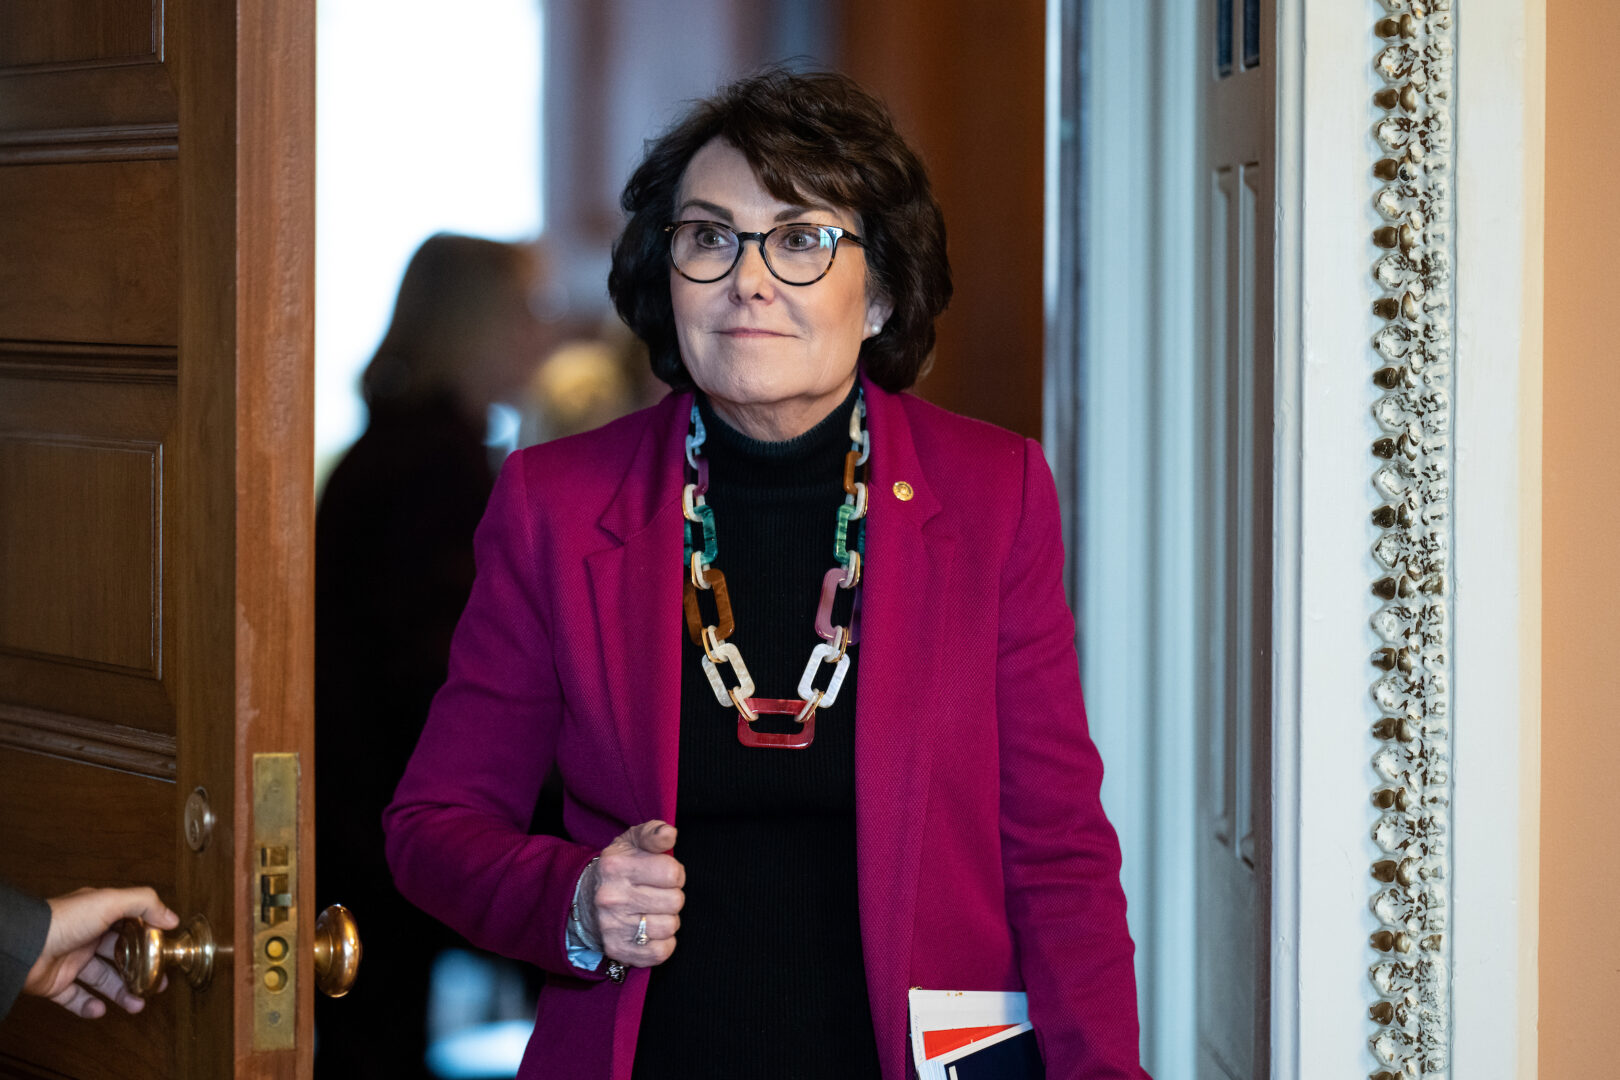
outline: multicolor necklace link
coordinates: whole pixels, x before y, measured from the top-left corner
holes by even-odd
[[[851,664],[847,649],[859,640],[860,593],[867,507],[870,446],[863,392],[858,394],[848,427],[852,446],[845,456],[843,486],[846,496],[837,511],[834,544],[835,566],[824,574],[814,626],[822,642],[814,647],[799,682],[797,699],[754,698],[755,684],[737,646],[728,640],[737,628],[724,575],[714,564],[718,551],[714,511],[705,501],[709,483],[709,460],[700,453],[707,434],[697,405],[692,405],[690,430],[684,442],[688,477],[681,500],[686,532],[683,561],[685,622],[692,641],[704,649],[703,671],[720,705],[738,709],[737,734],[741,744],[754,748],[804,749],[813,743],[815,715],[820,707],[834,705]],[[761,715],[792,715],[802,728],[794,734],[757,731],[753,726]],[[839,589],[852,592],[848,626],[833,623],[833,608]],[[698,596],[705,592],[712,597],[715,617],[706,621]],[[737,684],[727,687],[721,668],[729,668]],[[824,687],[815,684],[827,668],[831,673]]]

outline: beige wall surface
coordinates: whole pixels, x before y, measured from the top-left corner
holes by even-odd
[[[1542,806],[1540,898],[1539,1075],[1547,1080],[1620,1075],[1620,839],[1620,390],[1620,139],[1620,7],[1611,0],[1547,0],[1547,70],[1543,497]]]

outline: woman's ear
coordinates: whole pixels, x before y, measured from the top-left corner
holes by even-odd
[[[863,340],[876,336],[880,333],[892,313],[893,304],[885,297],[878,296],[868,300],[865,316],[866,320],[862,336]]]

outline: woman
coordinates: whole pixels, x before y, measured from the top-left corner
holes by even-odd
[[[353,996],[317,1002],[318,1074],[348,1079],[425,1077],[427,1001],[434,954],[462,942],[401,897],[388,880],[380,818],[425,722],[433,695],[446,677],[451,637],[475,579],[473,538],[495,478],[484,436],[489,406],[518,395],[541,358],[551,333],[529,310],[540,271],[534,248],[468,236],[438,234],[423,242],[405,269],[391,323],[361,380],[370,415],[368,427],[334,469],[321,496],[316,529],[316,657],[318,872],[324,890],[357,911],[369,949],[366,973]]]
[[[921,167],[876,101],[841,76],[771,72],[727,86],[653,144],[623,193],[629,220],[615,248],[610,293],[673,393],[657,406],[590,433],[517,454],[502,473],[478,537],[479,576],[453,648],[450,676],[387,816],[390,861],[403,892],[480,944],[536,963],[550,973],[521,1075],[581,1077],[769,1076],[906,1077],[908,988],[1025,990],[1050,1077],[1138,1077],[1135,991],[1115,837],[1097,800],[1102,768],[1085,729],[1052,481],[1037,444],[902,395],[923,366],[950,289],[942,220]],[[568,840],[524,834],[535,789],[555,759],[564,778]]]

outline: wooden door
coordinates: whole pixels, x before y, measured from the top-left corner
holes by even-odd
[[[1204,551],[1199,640],[1202,644],[1198,743],[1203,755],[1196,825],[1199,895],[1197,919],[1197,1074],[1200,1080],[1241,1080],[1266,1074],[1270,1057],[1271,696],[1273,303],[1275,93],[1272,0],[1203,0],[1202,110],[1204,357],[1200,494],[1201,544]]]
[[[304,867],[312,866],[312,588],[313,0],[13,0],[0,7],[0,877],[47,896],[85,884],[152,884],[183,919],[205,916],[220,946],[211,983],[199,991],[177,976],[141,1015],[82,1021],[41,1000],[23,999],[0,1029],[0,1076],[140,1078],[310,1075],[313,875],[289,867],[291,903],[282,932],[301,947],[290,985],[267,1000],[253,808],[255,761],[265,754],[297,755],[285,836]],[[185,804],[200,789],[217,819],[199,852],[184,834]]]

